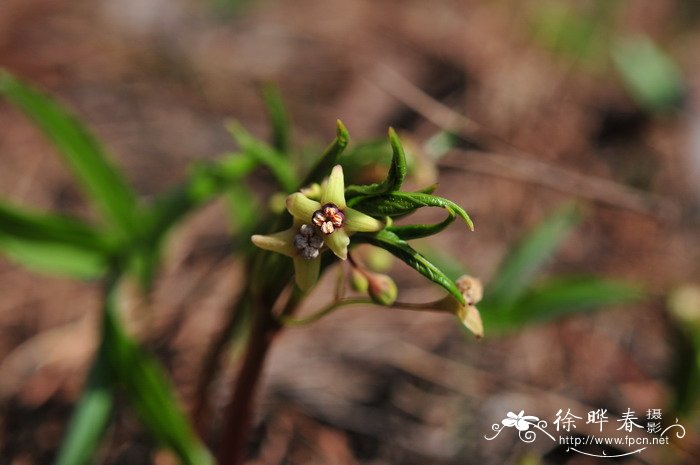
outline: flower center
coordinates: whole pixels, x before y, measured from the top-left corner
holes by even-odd
[[[318,257],[320,250],[323,245],[323,240],[315,228],[307,224],[303,224],[296,235],[294,237],[294,245],[302,258],[309,260]]]
[[[332,233],[337,229],[342,227],[345,217],[344,213],[335,205],[331,203],[321,206],[321,209],[313,213],[312,217],[312,221],[324,234],[328,235]]]

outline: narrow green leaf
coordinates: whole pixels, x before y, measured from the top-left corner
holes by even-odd
[[[93,278],[102,274],[116,249],[116,245],[104,237],[96,230],[87,224],[74,219],[59,215],[39,213],[15,207],[0,201],[0,252],[15,261],[36,270],[82,278]]]
[[[289,126],[289,121],[278,87],[272,84],[268,84],[263,87],[263,98],[272,127],[272,133],[273,145],[277,151],[283,154],[289,154],[291,147],[291,138]]]
[[[442,231],[454,221],[456,217],[455,212],[449,207],[445,207],[448,213],[448,217],[440,223],[432,224],[419,224],[399,226],[390,226],[385,229],[392,232],[398,237],[404,240],[418,239],[428,237],[436,234]]]
[[[576,224],[581,220],[579,210],[575,204],[568,204],[548,217],[527,234],[516,246],[512,248],[501,264],[492,282],[487,286],[485,294],[488,301],[496,308],[507,307],[518,299],[526,289],[530,286],[537,275]]]
[[[349,140],[349,133],[341,121],[337,119],[336,126],[336,137],[332,143],[326,148],[320,159],[314,167],[308,174],[302,183],[297,187],[299,188],[307,186],[315,182],[319,183],[330,173],[332,169],[339,161],[341,155],[348,144]]]
[[[427,278],[437,284],[441,286],[457,299],[460,303],[465,304],[464,298],[454,282],[447,275],[395,234],[385,229],[373,234],[358,233],[353,236],[353,243],[367,243],[379,247],[388,251]]]
[[[251,134],[241,125],[238,122],[234,121],[227,124],[227,128],[232,136],[239,145],[242,152],[246,155],[255,160],[269,169],[282,189],[287,192],[291,192],[295,190],[298,183],[289,159],[267,144],[257,139]]]
[[[26,85],[6,71],[0,70],[0,92],[34,122],[55,145],[63,158],[81,183],[89,197],[111,223],[115,227],[124,235],[131,236],[137,228],[135,217],[137,204],[135,195],[99,143],[80,122],[47,96]]]
[[[469,228],[473,230],[473,224],[470,218],[464,209],[452,201],[433,195],[420,192],[394,192],[386,195],[356,198],[348,202],[348,205],[369,215],[378,217],[382,217],[386,216],[393,217],[403,216],[412,213],[422,207],[437,207],[451,210],[453,212],[462,219]]]
[[[113,408],[114,400],[112,389],[112,380],[106,356],[107,348],[103,343],[89,373],[86,385],[70,421],[67,434],[62,443],[54,465],[85,465],[91,460],[98,446],[107,426]]]
[[[666,111],[677,107],[681,101],[684,93],[684,87],[682,77],[677,65],[673,61],[656,43],[646,36],[638,36],[615,41],[612,51],[613,61],[630,94],[643,107],[652,111]]]
[[[346,187],[346,195],[350,198],[359,195],[372,196],[399,191],[405,178],[407,171],[406,157],[400,141],[395,131],[390,127],[388,134],[389,139],[392,150],[392,160],[390,168],[386,178],[382,183],[368,185],[350,186]]]
[[[104,318],[104,343],[109,348],[108,355],[112,371],[116,381],[125,391],[132,405],[139,415],[140,419],[156,439],[175,453],[185,465],[213,465],[213,460],[209,452],[197,437],[179,406],[171,386],[160,364],[151,356],[142,350],[123,330],[118,319],[115,293],[113,289],[107,296]]]
[[[505,309],[490,309],[486,303],[481,306],[484,322],[489,328],[500,329],[514,329],[537,323],[559,318],[573,313],[582,312],[612,305],[616,305],[634,302],[643,298],[645,294],[639,286],[628,283],[598,278],[575,278],[567,277],[547,280],[542,284],[528,291],[511,306]]]

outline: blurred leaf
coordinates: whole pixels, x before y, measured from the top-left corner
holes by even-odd
[[[684,86],[681,73],[674,61],[653,41],[647,36],[638,36],[618,40],[613,44],[612,55],[614,64],[630,94],[642,108],[652,111],[666,111],[677,107],[682,100],[684,92]]]
[[[580,219],[580,214],[575,204],[570,204],[559,210],[544,220],[532,230],[514,247],[509,251],[491,283],[487,286],[484,300],[490,308],[498,308],[507,307],[517,300],[532,283],[536,276]]]
[[[114,286],[108,293],[105,305],[103,337],[104,343],[108,348],[108,356],[115,380],[123,387],[143,423],[158,441],[175,453],[185,465],[213,465],[212,457],[191,428],[186,417],[179,407],[171,386],[160,364],[151,356],[142,350],[124,331],[119,323],[116,302],[116,289]]]
[[[534,288],[529,290],[516,302],[510,307],[502,309],[486,307],[488,304],[480,305],[484,322],[490,328],[497,330],[518,328],[531,324],[547,321],[570,314],[612,305],[624,304],[640,300],[645,295],[640,287],[629,283],[592,277],[588,278],[568,278],[551,279]]]
[[[473,230],[473,224],[470,218],[464,209],[452,201],[436,196],[420,192],[393,192],[393,193],[370,197],[356,198],[349,202],[348,205],[369,215],[380,217],[387,216],[392,217],[403,216],[412,213],[422,207],[439,207],[453,212],[462,219],[469,228]]]
[[[329,174],[332,169],[339,161],[341,155],[348,144],[349,140],[349,135],[347,130],[341,121],[337,119],[336,126],[336,137],[332,143],[326,148],[322,156],[300,185],[299,188],[307,186],[315,182],[319,183]]]
[[[257,139],[244,128],[240,123],[234,121],[227,124],[227,128],[232,136],[239,145],[242,152],[246,155],[269,169],[277,181],[281,188],[287,192],[291,192],[295,190],[298,183],[289,159],[283,154],[274,149],[264,142]]]
[[[85,465],[90,461],[101,440],[108,423],[114,402],[114,396],[112,390],[112,380],[106,356],[107,348],[103,343],[89,373],[86,385],[74,411],[68,426],[68,431],[62,443],[54,465]]]
[[[277,151],[283,154],[289,154],[291,147],[291,138],[289,126],[289,120],[278,88],[275,85],[269,84],[264,86],[263,91],[263,98],[271,124],[273,133],[273,145]]]
[[[560,1],[543,1],[534,10],[531,27],[535,38],[545,46],[555,52],[577,59],[582,59],[591,62],[600,61],[606,46],[607,20],[611,15],[614,1],[604,0],[604,2],[597,2],[598,9],[597,13],[591,13],[579,11],[571,5]]]
[[[0,201],[0,251],[16,262],[37,270],[83,278],[93,278],[103,274],[115,247],[100,235],[98,231],[83,222],[59,215],[37,213],[19,209]]]
[[[388,134],[389,139],[392,149],[392,161],[386,179],[381,183],[366,185],[347,186],[346,191],[346,196],[351,197],[358,195],[364,195],[373,196],[398,191],[401,187],[405,178],[407,171],[406,157],[400,141],[395,131],[390,127]]]
[[[358,233],[353,236],[353,243],[367,243],[381,248],[388,251],[427,278],[432,281],[441,286],[456,298],[460,303],[465,304],[464,298],[454,282],[446,274],[409,245],[407,242],[401,239],[393,233],[384,229],[375,234],[370,234]]]
[[[238,234],[244,237],[246,246],[251,245],[249,236],[251,235],[260,215],[260,206],[255,198],[247,187],[241,183],[230,187],[227,193],[228,208],[231,225]]]
[[[440,223],[432,224],[416,224],[401,226],[390,226],[385,229],[392,232],[398,237],[404,240],[418,239],[428,237],[437,234],[443,230],[455,220],[456,216],[455,212],[449,207],[445,207],[448,213],[448,217]]]
[[[126,236],[132,237],[137,228],[135,217],[137,206],[135,195],[99,143],[80,122],[48,97],[26,85],[5,71],[0,70],[0,92],[30,118],[56,146],[66,162],[83,185],[90,198],[100,209],[107,219]]]

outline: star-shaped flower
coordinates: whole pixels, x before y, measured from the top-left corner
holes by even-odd
[[[288,230],[269,235],[253,235],[251,239],[256,246],[291,257],[294,262],[295,280],[300,289],[308,291],[318,280],[320,268],[320,255],[325,245],[341,259],[346,259],[350,234],[361,231],[368,232],[377,231],[384,227],[383,223],[367,215],[347,207],[344,194],[344,180],[342,167],[339,165],[334,167],[330,175],[321,187],[320,202],[310,199],[300,192],[290,195],[286,202],[287,208],[294,218],[294,225]]]
[[[321,193],[320,202],[309,198],[299,192],[288,196],[286,204],[288,210],[296,220],[306,224],[313,224],[321,232],[324,243],[340,258],[344,260],[347,258],[347,249],[350,242],[349,236],[355,232],[369,232],[378,231],[385,226],[382,222],[346,206],[344,179],[342,167],[338,165],[333,168],[330,175],[321,187]]]

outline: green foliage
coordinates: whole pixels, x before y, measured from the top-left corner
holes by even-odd
[[[388,134],[390,143],[392,150],[392,159],[388,174],[385,180],[381,183],[359,186],[351,186],[347,187],[346,192],[347,197],[351,198],[358,195],[367,196],[374,196],[398,191],[401,187],[405,178],[407,172],[406,157],[402,146],[395,131],[390,128]]]
[[[134,234],[138,226],[136,219],[137,208],[135,195],[97,140],[72,116],[61,107],[43,94],[26,85],[8,73],[0,70],[0,93],[32,120],[54,144],[62,157],[84,187],[89,199],[93,201],[113,227],[126,236]]]
[[[496,307],[506,307],[512,305],[532,283],[537,274],[568,235],[574,226],[579,223],[581,216],[576,205],[572,204],[564,207],[546,219],[522,239],[509,253],[500,266],[494,278],[488,287],[487,302]]]
[[[388,251],[424,276],[431,281],[439,285],[449,292],[456,300],[463,304],[465,302],[464,298],[454,282],[448,276],[425,257],[415,250],[405,241],[400,238],[395,234],[385,229],[375,234],[358,234],[352,238],[357,242],[371,244]]]
[[[637,36],[617,40],[612,49],[612,55],[615,66],[631,96],[644,108],[653,112],[664,112],[676,108],[681,101],[684,93],[684,88],[681,74],[677,66],[669,56],[651,39],[645,36]]]
[[[33,212],[15,207],[0,201],[0,250],[13,260],[35,270],[83,278],[96,278],[104,272],[115,249],[115,242],[102,233],[82,222],[64,216]]]

